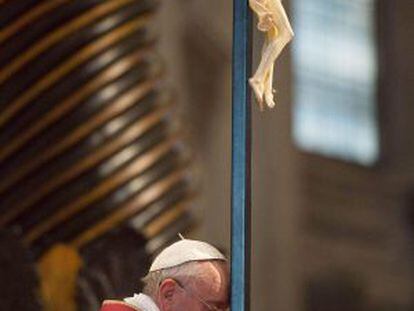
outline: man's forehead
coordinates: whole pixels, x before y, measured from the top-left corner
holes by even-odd
[[[212,283],[223,284],[227,282],[228,282],[229,274],[229,270],[228,265],[226,262],[218,261],[206,261],[204,262],[200,262],[200,269],[201,275],[205,277],[208,281]]]
[[[225,264],[221,263],[211,262],[206,262],[202,264],[202,270],[205,272],[196,280],[194,285],[196,285],[199,291],[201,291],[205,298],[207,298],[214,302],[221,302],[227,299],[229,284],[229,278],[228,269]]]

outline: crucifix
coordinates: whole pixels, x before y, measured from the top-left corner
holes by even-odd
[[[232,93],[232,166],[231,219],[231,311],[249,311],[250,281],[250,216],[251,192],[250,170],[251,164],[251,133],[250,96],[249,83],[262,111],[264,102],[270,108],[275,106],[273,95],[273,79],[274,63],[287,43],[293,38],[293,32],[280,0],[234,0],[233,5],[233,64],[232,72],[233,76]],[[264,46],[262,52],[262,59],[254,76],[249,79],[251,66],[251,13],[249,9],[249,5],[258,17],[258,29],[266,35]]]

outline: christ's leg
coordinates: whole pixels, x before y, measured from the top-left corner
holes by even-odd
[[[266,87],[265,83],[266,79],[266,75],[271,71],[273,72],[272,66],[273,66],[275,61],[291,38],[287,33],[280,33],[280,36],[275,38],[270,38],[268,42],[266,42],[263,53],[262,54],[262,58],[257,70],[253,77],[249,81],[249,82],[253,89],[260,106],[262,106],[263,102],[263,98]],[[269,100],[269,105],[274,105],[273,100],[273,95],[270,90],[266,95]],[[272,90],[272,88],[269,89]]]
[[[289,36],[280,34],[281,36],[271,40],[266,47],[264,52],[262,56],[262,59],[256,72],[252,79],[263,82],[265,78],[267,72],[271,66],[275,61],[280,54],[283,49],[290,40]]]
[[[274,66],[274,62],[269,69],[266,75],[265,85],[264,90],[264,100],[268,107],[272,108],[275,106],[274,97],[273,92],[274,94],[273,83],[273,78]]]

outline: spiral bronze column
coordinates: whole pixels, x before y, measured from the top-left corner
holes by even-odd
[[[177,231],[186,231],[193,223],[188,208],[193,194],[188,154],[177,129],[172,111],[174,98],[167,93],[163,84],[163,67],[155,51],[155,37],[151,27],[158,2],[153,0],[85,0],[13,1],[0,1],[0,227],[16,234],[39,261],[55,246],[63,244],[75,249],[86,263],[92,264],[98,252],[102,257],[116,240],[119,253],[140,249],[137,259],[146,264],[151,253],[174,237]],[[88,275],[88,266],[84,264],[81,275]],[[116,276],[107,276],[108,287],[112,281]],[[137,243],[119,243],[123,238]],[[101,262],[99,274],[106,274]],[[132,282],[125,275],[125,282],[117,285]]]

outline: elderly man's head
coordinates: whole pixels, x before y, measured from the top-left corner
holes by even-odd
[[[144,293],[152,297],[159,307],[161,311],[193,311],[216,310],[227,310],[229,302],[229,270],[227,261],[221,253],[210,245],[204,242],[188,240],[184,240],[174,244],[162,252],[155,260],[147,276],[143,279],[144,283]]]

